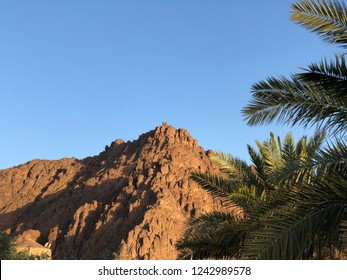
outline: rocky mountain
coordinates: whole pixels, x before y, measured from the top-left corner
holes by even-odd
[[[206,153],[185,129],[177,129],[164,123],[154,130],[141,135],[137,140],[125,142],[118,139],[98,155],[80,160],[73,158],[66,158],[59,160],[34,160],[18,166],[0,171],[0,231],[18,235],[22,240],[29,238],[42,244],[48,242],[52,243],[53,259],[93,259],[105,252],[116,252],[119,259],[176,259],[175,243],[181,236],[190,217],[206,212],[223,209],[221,201],[214,199],[195,183],[189,180],[189,176],[192,171],[219,172],[211,163]]]

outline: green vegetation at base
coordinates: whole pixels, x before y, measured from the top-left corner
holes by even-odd
[[[1,233],[0,236],[0,260],[46,260],[50,257],[46,254],[42,254],[38,256],[32,255],[27,254],[29,253],[23,252],[17,252],[15,248],[15,243],[13,238],[9,235]]]

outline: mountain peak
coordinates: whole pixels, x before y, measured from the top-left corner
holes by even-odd
[[[82,160],[68,159],[53,161],[43,161],[37,160],[12,168],[0,171],[0,193],[4,194],[0,200],[0,231],[10,232],[23,236],[34,231],[36,236],[30,236],[35,242],[52,243],[53,259],[69,258],[92,259],[106,250],[118,253],[118,259],[174,259],[178,256],[174,244],[182,235],[189,218],[204,212],[221,209],[221,202],[214,199],[195,183],[189,180],[192,171],[211,172],[219,172],[211,163],[206,153],[185,129],[177,129],[165,123],[153,130],[139,136],[137,140],[125,142],[119,138],[97,156],[87,158]]]
[[[187,130],[182,128],[178,129],[174,127],[169,125],[165,122],[163,122],[161,126],[156,127],[154,135],[154,138],[164,142],[166,141],[169,143],[173,143],[178,142],[184,144],[190,144],[190,146],[197,146],[197,142],[190,134]]]

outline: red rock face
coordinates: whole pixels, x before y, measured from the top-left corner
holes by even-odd
[[[190,135],[186,130],[175,128],[164,124],[141,136],[133,142],[115,141],[97,156],[79,160],[72,158],[52,161],[42,160],[34,160],[18,166],[0,171],[0,230],[23,235],[30,235],[31,239],[41,243],[52,242],[53,259],[73,258],[82,259],[93,259],[106,250],[116,253],[119,259],[176,259],[175,243],[181,236],[190,217],[209,211],[222,209],[221,202],[214,199],[195,183],[189,180],[189,176],[192,171],[212,172],[217,170],[211,164],[205,152]]]

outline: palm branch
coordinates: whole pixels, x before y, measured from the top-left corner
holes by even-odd
[[[303,81],[298,75],[293,75],[290,80],[284,77],[278,78],[271,77],[252,86],[253,98],[247,106],[243,108],[241,112],[248,125],[255,126],[253,125],[268,124],[277,120],[277,124],[296,125],[301,125],[304,127],[311,127],[316,124],[322,131],[323,128],[336,134],[347,130],[347,108],[346,95],[342,98],[335,98],[334,92],[330,90],[325,90],[320,86],[316,84]]]
[[[346,97],[345,91],[347,83],[347,71],[345,58],[345,54],[335,54],[335,58],[330,61],[325,58],[318,63],[313,63],[303,72],[298,74],[298,76],[302,81],[307,82],[313,82],[318,85],[326,91],[330,91],[330,96],[335,100],[340,100],[338,101],[346,105]]]
[[[200,172],[193,172],[190,177],[193,181],[197,182],[200,186],[213,196],[221,199],[224,206],[228,207],[230,212],[232,212],[238,215],[249,212],[250,210],[254,208],[258,201],[262,199],[262,191],[254,187],[246,185],[237,180],[233,179],[226,179],[220,176],[202,173]]]
[[[233,178],[238,180],[241,182],[246,182],[250,184],[255,183],[256,183],[256,178],[254,174],[250,171],[249,166],[246,162],[240,159],[236,158],[234,158],[231,154],[227,154],[221,151],[212,151],[209,155],[210,160],[217,165],[220,169],[222,171],[227,174],[230,178]]]
[[[291,19],[295,22],[309,30],[317,34],[325,41],[329,43],[336,43],[346,47],[347,45],[347,11],[346,6],[343,2],[341,3],[334,1],[303,1],[298,3],[294,3],[292,6]]]
[[[308,139],[304,135],[295,145],[291,134],[287,135],[283,144],[283,164],[271,174],[271,179],[281,184],[285,184],[287,186],[292,187],[303,182],[309,183],[311,179],[317,175],[317,170],[320,163],[316,161],[323,150],[322,146],[325,138],[325,131],[317,131],[313,136]]]
[[[176,247],[180,252],[179,259],[226,258],[231,258],[239,254],[242,242],[245,237],[245,229],[246,224],[236,216],[229,213],[217,212],[212,212],[193,219],[189,222],[189,226],[183,237],[176,243]]]
[[[299,190],[295,190],[290,193],[290,197],[282,197],[287,201],[282,206],[259,216],[260,226],[257,230],[251,232],[245,242],[245,246],[243,252],[243,257],[253,259],[294,259],[325,258],[330,251],[330,257],[333,256],[335,248],[341,248],[341,244],[338,240],[341,221],[347,218],[347,214],[345,210],[347,205],[346,176],[339,174],[333,174],[336,176],[330,177],[330,176],[310,184],[302,186]]]

